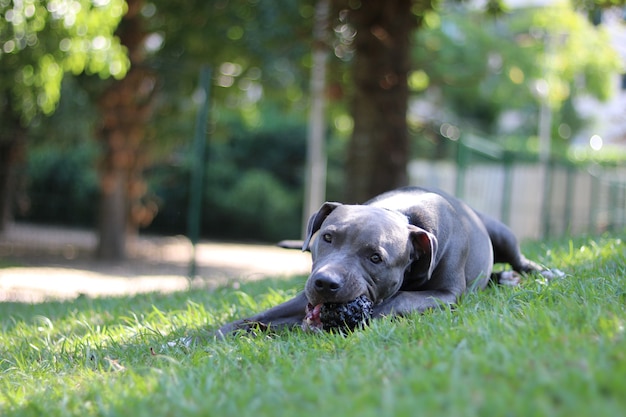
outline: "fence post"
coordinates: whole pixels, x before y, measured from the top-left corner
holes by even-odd
[[[468,158],[469,150],[463,142],[460,137],[457,143],[457,167],[455,189],[455,196],[458,198],[464,198],[465,179],[465,175],[466,167],[468,162]]]
[[[619,203],[620,197],[620,190],[619,186],[617,182],[611,179],[609,182],[609,189],[608,214],[607,231],[613,232],[618,229],[617,225],[621,224]]]
[[[571,226],[572,216],[572,209],[574,205],[574,186],[575,174],[573,166],[569,163],[565,163],[566,171],[566,190],[564,212],[564,224],[563,231],[569,234],[573,233],[572,232]]]
[[[588,167],[587,171],[591,177],[590,186],[590,202],[589,217],[588,221],[589,223],[588,232],[593,233],[598,232],[597,222],[598,224],[598,210],[599,204],[600,188],[601,184],[598,178],[593,172],[594,170]]]
[[[504,176],[501,196],[501,210],[500,215],[502,223],[509,224],[511,216],[511,204],[513,181],[513,172],[512,168],[513,162],[513,156],[511,152],[506,151],[503,156],[504,170]]]
[[[550,221],[551,222],[552,191],[553,171],[553,162],[551,158],[550,160],[543,162],[544,170],[544,181],[542,203],[542,227],[541,234],[542,238],[550,237],[551,229]]]
[[[192,244],[192,252],[189,267],[188,278],[193,279],[196,275],[197,270],[196,259],[196,247],[199,237],[201,221],[201,210],[203,194],[203,181],[205,169],[205,152],[210,97],[211,75],[211,67],[202,67],[200,71],[199,80],[199,87],[203,94],[202,100],[197,115],[192,150],[189,197],[188,216],[188,236]]]

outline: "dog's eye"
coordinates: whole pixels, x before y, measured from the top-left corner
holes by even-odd
[[[332,235],[330,233],[326,233],[322,235],[322,238],[325,242],[330,243],[332,242]]]
[[[372,263],[377,264],[381,263],[382,261],[382,257],[380,254],[376,253],[373,254],[369,257],[371,258],[369,258]]]

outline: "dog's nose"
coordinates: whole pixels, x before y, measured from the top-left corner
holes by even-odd
[[[321,294],[331,294],[335,293],[341,289],[342,285],[340,278],[334,275],[330,274],[318,275],[320,276],[315,277],[314,282],[314,286],[316,291]]]

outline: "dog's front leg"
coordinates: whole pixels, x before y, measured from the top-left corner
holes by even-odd
[[[308,301],[303,291],[302,292],[295,297],[283,303],[250,317],[229,323],[221,327],[217,332],[217,336],[222,337],[239,330],[250,330],[258,327],[264,329],[277,329],[285,327],[293,327],[301,324],[304,318]]]
[[[431,290],[427,291],[400,291],[395,294],[374,307],[373,317],[400,315],[401,316],[416,312],[421,313],[429,309],[441,307],[443,305],[452,305],[456,302],[458,297],[451,291],[437,290]]]

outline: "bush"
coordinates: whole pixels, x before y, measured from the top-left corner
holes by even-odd
[[[208,145],[203,192],[202,237],[239,240],[274,242],[281,239],[300,237],[306,146],[304,125],[261,132],[238,131],[227,140],[211,139]],[[75,147],[38,147],[29,153],[26,175],[27,179],[28,210],[18,213],[21,220],[88,227],[93,227],[97,215],[98,175],[95,165],[98,155],[97,143],[86,141]],[[159,205],[159,213],[145,231],[158,234],[186,234],[191,163],[188,157],[174,154],[167,160],[148,168],[144,174],[148,185],[148,197]],[[328,163],[336,183],[340,177],[338,167],[340,162]],[[330,189],[336,184],[329,182]]]
[[[299,204],[301,196],[293,192],[289,192],[272,174],[265,171],[250,170],[241,176],[225,196],[222,207],[224,215],[227,219],[227,230],[222,230],[232,237],[239,239],[258,239],[275,241],[287,238],[298,238],[302,206]]]
[[[221,141],[214,139],[210,141],[205,169],[205,178],[203,190],[202,235],[206,237],[241,240],[274,241],[286,238],[295,238],[299,236],[305,156],[305,127],[295,127],[269,132],[239,132],[227,140]],[[147,174],[151,190],[160,203],[160,210],[148,230],[159,233],[187,233],[187,211],[189,196],[190,161],[179,157],[176,164],[163,164],[153,167]]]
[[[30,151],[26,166],[26,195],[25,203],[21,203],[15,213],[17,219],[38,222],[90,227],[94,225],[97,206],[96,202],[99,194],[97,170],[94,163],[96,159],[97,151],[95,145],[89,142],[71,149],[49,147],[51,146],[35,148]]]

